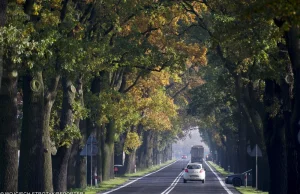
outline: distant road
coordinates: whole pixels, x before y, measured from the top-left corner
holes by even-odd
[[[120,187],[104,193],[102,194],[193,194],[197,194],[201,193],[206,194],[240,194],[230,185],[226,185],[219,175],[215,172],[204,162],[204,168],[206,168],[206,180],[204,184],[199,181],[191,181],[183,184],[182,173],[182,167],[183,169],[190,160],[179,160],[174,163],[166,167],[161,170],[144,177],[139,178]]]

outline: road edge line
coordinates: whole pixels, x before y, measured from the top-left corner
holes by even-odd
[[[112,192],[116,191],[129,185],[141,179],[150,175],[158,172],[171,165],[177,162],[178,160],[175,161],[161,168],[160,169],[153,172],[147,174],[134,180],[127,183],[114,189],[107,191],[103,193],[99,193],[102,194],[108,194]]]
[[[221,179],[215,172],[211,167],[206,161],[204,161],[206,165],[207,165],[217,178],[219,181],[221,185],[225,190],[228,194],[233,194],[227,187]]]

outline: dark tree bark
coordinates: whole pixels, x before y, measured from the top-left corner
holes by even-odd
[[[87,160],[85,156],[80,156],[80,152],[84,149],[84,145],[86,144],[87,138],[87,122],[86,118],[85,120],[82,120],[79,125],[80,131],[81,131],[82,139],[80,140],[79,149],[77,153],[76,160],[76,167],[75,172],[76,170],[75,179],[75,184],[76,188],[86,188],[87,186],[87,173],[86,164]]]
[[[136,151],[134,150],[132,151],[128,154],[127,155],[126,153],[124,166],[125,170],[125,174],[128,173],[134,173],[134,171],[136,167]]]
[[[82,150],[82,146],[85,145],[86,141],[86,128],[84,125],[80,124],[81,120],[78,118],[75,122],[75,124],[80,130],[82,137],[80,140],[75,140],[73,144],[72,145],[71,152],[69,160],[68,169],[68,189],[73,188],[77,188],[75,187],[82,188],[79,186],[85,186],[86,184],[84,185],[80,185],[85,181],[81,180],[80,175],[86,173],[86,169],[81,166],[86,164],[83,162],[85,162],[84,157],[80,157],[80,153]],[[82,75],[77,80],[77,84],[76,82],[77,87],[76,89],[78,94],[76,98],[78,98],[76,100],[80,102],[81,106],[84,106],[83,91]],[[83,173],[79,171],[84,170]],[[76,176],[80,176],[77,179]],[[75,180],[78,179],[77,181]]]
[[[300,131],[300,89],[300,39],[299,37],[300,31],[299,27],[292,26],[285,36],[286,41],[290,60],[292,65],[293,75],[294,73],[293,92],[292,109],[290,122],[290,126],[287,139],[288,141],[287,145],[288,147],[288,167],[289,165],[288,178],[289,181],[288,186],[289,186],[288,191],[296,194],[300,194],[300,183],[299,185],[300,179],[300,143],[297,139],[297,136]]]
[[[68,163],[67,183],[67,189],[70,190],[72,188],[76,188],[76,170],[77,164],[76,166],[77,160],[77,153],[79,149],[79,140],[74,140],[74,142],[71,147],[70,157]]]
[[[0,159],[0,191],[15,192],[17,191],[18,173],[18,142],[17,109],[17,78],[18,80],[17,72],[13,68],[13,64],[7,64],[4,70],[4,75],[2,79],[2,86],[0,90]]]
[[[152,159],[153,157],[153,132],[150,130],[148,130],[143,132],[143,142],[141,146],[139,148],[137,152],[138,154],[138,167],[139,169],[143,169],[151,167],[153,163]]]
[[[95,131],[96,133],[96,137],[98,144],[98,151],[96,156],[97,160],[97,171],[98,179],[100,183],[103,181],[103,175],[102,168],[103,164],[102,157],[103,159],[104,141],[104,126],[97,126],[99,125],[94,126],[94,122],[95,123],[92,119],[87,119],[87,137],[89,137],[89,135]],[[93,94],[94,95],[99,96],[102,88],[102,83],[104,82],[103,77],[104,77],[103,72],[100,72],[100,76],[96,76],[92,81],[91,86],[91,91]],[[89,179],[90,176],[88,176],[87,181],[90,182]],[[89,175],[90,172],[88,170],[87,174]]]
[[[153,162],[153,165],[158,165],[160,162],[159,151],[158,146],[154,146],[153,149],[153,160],[152,158]],[[158,143],[158,135],[154,135],[153,142],[154,145],[158,145],[159,141]]]
[[[42,139],[44,148],[45,149],[43,163],[43,184],[42,182],[43,187],[43,191],[52,192],[53,192],[53,184],[52,179],[53,181],[52,170],[52,157],[51,159],[52,151],[52,143],[50,137],[49,126],[51,114],[51,111],[57,95],[57,89],[59,82],[60,78],[59,74],[53,78],[52,79],[49,86],[47,91],[45,93],[45,98],[44,103],[45,101],[44,112],[44,120],[43,131],[43,135]]]
[[[42,72],[36,72],[31,75],[29,74],[23,77],[23,119],[21,139],[20,154],[19,177],[19,191],[26,192],[43,191],[43,174],[44,152],[46,151],[43,145],[42,139],[43,137],[43,119],[44,105],[44,85],[43,81]]]
[[[6,14],[7,4],[7,0],[1,0],[0,3],[0,27],[4,26],[6,22]]]
[[[243,114],[244,111],[243,106],[242,93],[241,88],[242,88],[240,80],[241,77],[237,75],[235,78],[236,100],[237,98],[238,105],[238,109],[240,114],[239,117],[239,122],[238,126],[239,130],[239,147],[238,145],[239,151],[238,149],[239,163],[238,170],[239,172],[243,172],[247,170],[247,152],[246,148],[247,144],[247,127],[245,122],[246,118],[245,119],[245,114]]]
[[[266,111],[264,132],[266,145],[269,160],[270,172],[270,185],[269,194],[287,194],[287,160],[285,140],[285,125],[282,113],[280,112],[276,112],[274,105],[276,105],[276,102],[280,102],[281,98],[280,99],[281,91],[280,86],[276,82],[272,80],[266,80],[265,92],[264,101],[265,106],[268,111]]]
[[[99,147],[97,155],[97,174],[99,177],[99,182],[101,183],[103,180],[103,159],[102,161],[104,150],[104,141],[105,143],[104,136],[104,132],[105,130],[103,125],[102,127],[98,127],[97,132],[96,130],[97,134],[97,138]]]
[[[103,163],[103,169],[102,167],[103,180],[109,180],[109,179],[114,177],[114,137],[116,130],[114,120],[111,119],[106,127],[106,135],[104,145],[103,159],[102,157]]]
[[[48,88],[44,96],[44,88],[42,72],[36,72],[33,76],[29,75],[25,76],[23,80],[24,101],[23,110],[24,117],[23,118],[20,161],[19,174],[19,191],[44,191],[51,192],[53,191],[52,178],[52,164],[51,157],[52,149],[49,131],[49,126],[51,110],[56,97],[57,86],[59,81],[59,76],[57,76],[52,79]]]
[[[114,177],[114,138],[116,131],[114,120],[113,118],[109,118],[109,123],[105,125],[100,126],[96,126],[98,135],[97,136],[98,143],[102,146],[99,150],[98,156],[98,163],[97,168],[98,174],[101,178],[103,180],[109,180],[109,179]],[[99,77],[94,78],[93,82],[92,83],[92,90],[93,94],[99,95],[102,91],[108,90],[112,90],[111,86],[113,86],[114,80],[110,80],[109,77],[109,72],[103,71],[101,71]],[[115,76],[118,77],[120,76]]]
[[[67,190],[67,176],[68,162],[70,155],[71,151],[71,147],[63,146],[58,148],[56,155],[52,157],[53,179],[54,192],[66,192]],[[61,115],[60,126],[60,130],[65,130],[65,128],[72,125],[73,123],[73,117],[72,104],[74,101],[76,90],[71,81],[68,77],[63,77],[62,79],[63,95],[62,110]]]

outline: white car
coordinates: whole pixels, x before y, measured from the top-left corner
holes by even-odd
[[[202,181],[203,184],[205,181],[205,170],[202,166],[202,164],[196,163],[189,163],[184,169],[183,167],[184,172],[183,173],[183,182],[186,183],[188,181]]]

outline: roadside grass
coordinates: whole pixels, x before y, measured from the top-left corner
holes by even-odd
[[[231,174],[231,173],[227,171],[223,168],[216,164],[211,161],[208,161],[209,164],[215,168],[218,172],[224,176],[226,176],[230,174]]]
[[[235,189],[239,191],[242,194],[268,194],[268,192],[264,192],[259,190],[254,189],[256,188],[250,187],[246,187],[240,186],[242,187],[235,187]],[[216,170],[217,171],[224,176],[226,176],[230,174],[231,174],[231,173],[227,171],[223,168],[216,164],[211,161],[208,161],[209,165],[213,166]]]
[[[254,189],[256,188],[250,187],[235,187],[237,190],[243,194],[268,194],[268,192],[264,192]]]
[[[140,177],[160,169],[161,168],[175,161],[176,160],[170,160],[160,165],[156,165],[144,170],[137,170],[137,172],[135,173],[130,174],[126,174],[122,176],[118,176],[113,179],[107,180],[109,181],[103,181],[98,187],[92,186],[94,187],[88,187],[85,189],[73,189],[69,191],[74,192],[84,192],[84,194],[94,194],[112,189],[124,184],[125,183],[134,177]]]

